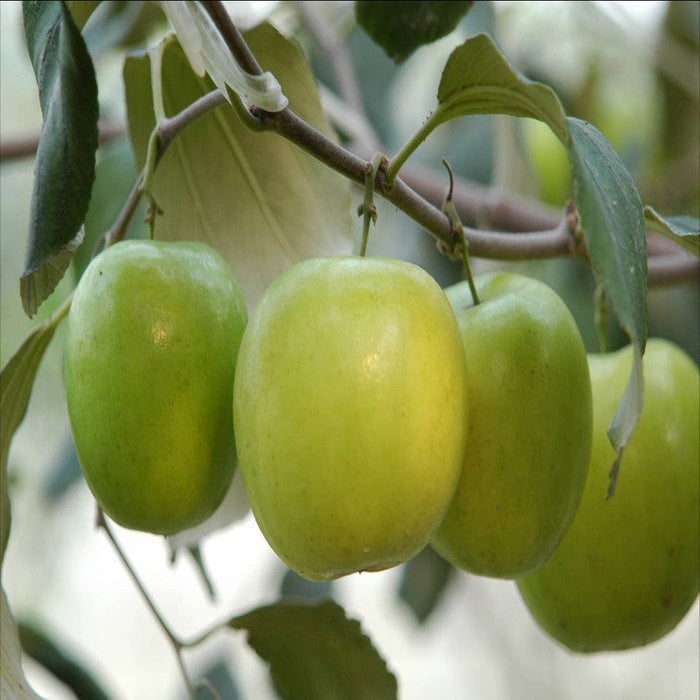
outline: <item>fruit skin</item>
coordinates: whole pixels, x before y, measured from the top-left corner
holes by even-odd
[[[590,454],[592,414],[590,381],[584,346],[573,317],[555,292],[537,280],[509,273],[496,273],[479,276],[475,281],[481,303],[474,307],[465,282],[446,291],[456,310],[469,369],[470,426],[462,473],[453,502],[431,545],[450,563],[472,573],[494,577],[513,578],[535,569],[552,553],[572,521],[583,492]]]
[[[607,501],[608,472],[616,456],[605,434],[629,377],[632,358],[631,347],[606,355],[589,356],[594,398],[594,434],[590,473],[581,505],[572,526],[553,556],[536,572],[518,581],[519,590],[533,617],[548,634],[573,651],[590,652],[627,649],[644,645],[663,637],[676,626],[692,606],[698,593],[700,564],[700,514],[699,510],[700,452],[700,380],[697,366],[681,349],[668,341],[653,339],[648,342],[644,358],[644,407],[638,424],[623,454],[615,495]]]
[[[439,524],[454,492],[464,451],[467,423],[466,366],[456,320],[444,293],[426,272],[411,264],[394,260],[341,257],[304,260],[278,278],[263,296],[247,328],[242,342],[234,391],[234,416],[241,470],[251,507],[261,530],[273,550],[296,572],[311,580],[330,580],[356,571],[385,569],[411,558],[423,548]]]
[[[65,359],[65,378],[68,409],[77,453],[87,482],[103,510],[118,523],[128,528],[169,535],[200,523],[216,509],[228,489],[236,463],[231,406],[236,356],[247,318],[244,299],[226,262],[212,249],[199,243],[171,243],[148,241],[125,241],[109,247],[89,264],[76,290],[69,315]]]

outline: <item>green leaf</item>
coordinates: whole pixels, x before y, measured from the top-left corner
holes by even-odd
[[[443,71],[437,93],[438,105],[419,129],[401,148],[387,168],[387,179],[391,181],[408,158],[437,126],[447,121],[469,115],[488,114],[501,114],[535,119],[546,123],[564,145],[567,141],[566,118],[560,102],[555,92],[544,84],[528,80],[511,67],[487,34],[480,34],[469,39],[452,51]]]
[[[0,566],[3,559],[9,535],[10,521],[10,513],[7,480],[7,461],[11,439],[25,416],[35,376],[44,353],[59,323],[66,315],[70,306],[70,297],[53,315],[33,329],[0,372],[0,495],[2,505],[0,523]]]
[[[21,650],[16,623],[10,610],[4,590],[0,590],[2,598],[0,602],[0,654],[2,661],[0,668],[0,697],[9,700],[33,700],[40,697],[30,687],[24,675],[21,664]]]
[[[473,3],[460,1],[406,2],[372,0],[356,2],[355,6],[357,22],[381,48],[398,64],[404,60],[420,46],[431,43],[447,35],[454,29]]]
[[[44,123],[36,156],[35,178],[31,205],[29,237],[24,272],[20,281],[20,292],[25,312],[31,317],[61,279],[82,239],[81,225],[88,207],[95,170],[95,152],[98,140],[98,115],[97,88],[93,65],[82,37],[66,5],[60,2],[31,0],[23,2],[24,24],[28,50],[37,80]]]
[[[108,700],[109,697],[91,673],[86,669],[82,663],[71,657],[44,631],[34,626],[20,622],[18,630],[20,642],[24,652],[40,664],[75,693],[76,698],[88,698],[92,700]]]
[[[549,87],[541,83],[530,81],[511,67],[490,38],[484,33],[471,38],[452,52],[444,68],[438,90],[438,105],[430,120],[436,126],[445,121],[468,115],[481,114],[505,114],[536,119],[548,124],[560,141],[566,144],[566,132],[565,115],[556,93]]]
[[[327,601],[316,605],[281,603],[259,608],[230,622],[229,627],[248,631],[248,643],[270,666],[271,675],[276,688],[283,698],[305,700],[374,700],[395,699],[397,695],[397,681],[362,630],[358,622],[347,618],[342,608],[333,602]]]
[[[92,15],[90,23],[84,29],[83,36],[92,57],[98,56],[111,47],[122,45],[134,29],[143,14],[144,4],[142,0],[118,1],[112,0],[102,4],[96,12]]]
[[[76,26],[80,31],[84,27],[88,19],[101,3],[101,0],[68,0],[66,4],[71,13]]]
[[[269,70],[259,74],[252,74],[243,69],[229,49],[227,42],[215,25],[202,3],[191,0],[162,0],[161,6],[174,30],[179,42],[195,73],[200,76],[208,74],[216,85],[231,103],[228,87],[248,105],[254,105],[269,112],[280,112],[288,106],[288,99],[283,93],[276,77]]]
[[[609,496],[614,492],[616,476],[623,450],[633,431],[642,409],[643,395],[642,359],[647,337],[646,281],[647,277],[646,241],[642,203],[632,177],[610,144],[596,128],[584,121],[569,116],[567,123],[569,136],[568,149],[574,183],[575,200],[581,226],[596,279],[603,288],[621,325],[630,337],[634,347],[634,361],[629,381],[624,395],[608,431],[608,436],[617,454],[617,458],[611,474]]]
[[[153,181],[153,191],[165,214],[156,220],[155,237],[166,240],[202,240],[217,249],[230,262],[251,307],[275,277],[302,258],[351,252],[352,229],[348,181],[297,147],[274,134],[252,132],[240,122],[232,108],[226,104],[201,117],[179,135],[162,158]],[[269,25],[263,23],[245,36],[258,61],[278,77],[294,111],[318,130],[333,138],[322,110],[313,77],[298,50]],[[127,58],[124,71],[130,137],[138,166],[144,165],[148,140],[155,123],[148,56]],[[196,76],[175,39],[166,44],[162,58],[162,90],[166,113],[171,116],[214,88],[209,79]]]
[[[404,564],[398,595],[409,607],[420,624],[424,623],[435,608],[448,585],[454,569],[449,563],[428,546],[415,557]]]
[[[652,207],[648,205],[644,207],[644,217],[647,228],[658,232],[688,250],[696,256],[700,256],[700,219],[684,215],[668,217],[662,216]]]
[[[0,372],[0,570],[4,559],[10,529],[10,506],[8,490],[7,463],[11,439],[24,418],[37,369],[58,324],[68,311],[70,304],[68,300],[48,319],[34,328]],[[2,590],[0,636],[2,663],[0,669],[0,697],[21,700],[38,698],[26,681],[21,666],[21,652],[16,623],[10,611],[4,590]]]

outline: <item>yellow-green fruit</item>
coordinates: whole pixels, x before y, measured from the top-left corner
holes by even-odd
[[[504,272],[479,276],[475,283],[481,302],[474,307],[466,282],[446,291],[455,308],[463,340],[469,372],[470,427],[461,476],[453,502],[431,544],[451,564],[480,575],[512,579],[537,568],[552,553],[572,521],[584,489],[590,456],[592,416],[590,379],[584,346],[575,322],[562,300],[549,287],[534,279]]]
[[[615,456],[605,433],[625,388],[632,361],[631,348],[589,357],[594,399],[594,434],[590,473],[578,515],[558,549],[540,569],[518,581],[519,590],[532,615],[545,631],[572,651],[587,652],[625,649],[645,645],[669,633],[689,610],[698,595],[700,538],[699,488],[700,474],[700,385],[698,368],[682,350],[668,341],[649,340],[644,358],[644,407],[638,424],[624,452],[614,497],[606,501],[609,471]]]
[[[102,509],[119,524],[129,528],[169,535],[200,523],[214,511],[224,497],[232,478],[236,462],[231,406],[236,359],[247,316],[244,299],[226,262],[212,249],[201,244],[128,241],[111,246],[89,264],[76,290],[69,315],[65,359],[65,379],[68,408],[76,449],[85,478]]]
[[[380,570],[400,563],[420,552],[438,526],[453,495],[463,457],[467,425],[467,397],[465,360],[455,316],[442,290],[426,272],[411,264],[394,260],[338,257],[303,261],[278,278],[264,294],[243,336],[234,391],[234,417],[242,474],[253,513],[270,546],[296,572],[309,579],[328,580],[361,570]]]

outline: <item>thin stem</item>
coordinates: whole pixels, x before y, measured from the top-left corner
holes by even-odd
[[[180,112],[158,124],[159,137],[159,149],[158,160],[174,138],[187,126],[201,116],[221,105],[226,103],[226,98],[220,90],[216,89],[201,97]]]
[[[144,174],[142,171],[128,196],[114,223],[104,237],[104,247],[109,246],[123,239],[126,233],[127,228],[143,194],[142,186]],[[101,248],[100,243],[98,240],[93,256]]]
[[[465,276],[469,286],[474,305],[478,305],[480,302],[476,288],[471,268],[468,252],[468,245],[462,228],[461,226],[457,229],[462,241],[461,250],[462,259]]]
[[[193,648],[203,643],[209,638],[223,629],[228,626],[229,619],[215,623],[201,632],[191,639],[182,641],[182,648]]]
[[[365,190],[363,203],[358,208],[358,215],[363,216],[362,240],[361,241],[360,256],[365,257],[369,234],[369,227],[371,222],[376,224],[377,216],[377,210],[373,200],[375,181],[379,170],[386,161],[386,157],[382,153],[374,154],[372,161],[366,165]]]
[[[581,246],[571,234],[566,217],[529,200],[494,196],[494,190],[474,185],[455,177],[453,199],[460,217],[471,221],[484,222],[503,231],[485,231],[464,226],[465,238],[472,256],[504,260],[542,259],[583,254]],[[405,167],[406,178],[411,186],[398,177],[389,183],[388,174],[380,170],[375,181],[375,191],[396,206],[438,240],[449,246],[453,243],[453,231],[448,217],[422,195],[437,200],[443,195],[435,173],[416,166]],[[327,138],[290,110],[286,109],[274,114],[255,109],[244,123],[250,125],[254,119],[256,129],[273,131],[297,145],[348,179],[363,186],[368,162]],[[196,118],[225,102],[225,96],[216,90],[201,98],[176,115],[159,124],[159,144],[156,164],[174,137]],[[700,276],[700,261],[676,254],[658,262],[649,256],[649,285],[665,284],[677,280],[694,280]],[[225,10],[220,8],[224,14],[215,11],[217,25],[230,46],[236,47],[237,60],[250,72],[259,67],[239,32],[231,22]],[[141,195],[138,182],[106,238],[106,242],[111,243],[121,239]],[[208,10],[221,6],[219,2],[211,0],[204,3]],[[513,231],[525,231],[514,236]]]
[[[392,183],[396,177],[403,164],[423,142],[434,129],[433,118],[432,114],[424,123],[402,147],[390,162],[387,168],[386,177],[388,183]]]
[[[162,41],[153,48],[149,50],[149,58],[151,78],[151,86],[153,107],[156,123],[163,121],[166,117],[163,97],[162,82],[162,59],[166,43]]]
[[[177,114],[159,124],[152,134],[151,139],[157,134],[154,142],[155,152],[152,158],[152,164],[151,173],[155,171],[164,153],[174,138],[190,124],[200,116],[223,104],[226,100],[223,94],[217,89],[201,97]],[[107,246],[122,240],[133,215],[144,192],[144,182],[149,171],[149,166],[147,162],[113,225],[104,237],[104,244]],[[149,139],[149,153],[151,149],[152,143]]]
[[[107,521],[102,510],[98,507],[97,526],[103,529],[115,550],[119,558],[137,587],[149,609],[173,647],[180,671],[188,691],[188,697],[194,700],[195,692],[182,658],[181,651],[184,645],[171,630],[155,606],[139,577],[130,563]]]
[[[202,0],[201,4],[207,12],[218,30],[226,42],[227,47],[241,68],[252,75],[261,75],[263,71],[237,28],[232,21],[230,16],[221,2],[216,0]]]
[[[457,246],[460,250],[465,276],[469,286],[473,302],[476,307],[480,302],[474,281],[469,258],[468,249],[468,243],[464,234],[464,228],[455,207],[453,202],[454,182],[454,177],[452,169],[447,159],[443,157],[441,160],[448,172],[449,180],[449,188],[444,198],[442,208],[443,212],[447,215],[451,222],[456,239]]]

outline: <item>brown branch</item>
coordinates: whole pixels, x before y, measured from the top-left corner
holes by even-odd
[[[684,282],[700,283],[700,260],[686,253],[657,255],[648,257],[648,274],[647,283],[649,287],[655,287]]]
[[[227,46],[241,68],[252,75],[261,75],[263,72],[254,55],[251,51],[220,0],[202,0],[201,4],[208,13],[225,41]]]
[[[488,231],[464,227],[470,254],[479,257],[508,260],[560,257],[585,254],[570,228],[566,216],[531,200],[498,194],[495,190],[458,179],[455,183],[453,199],[458,212],[463,221],[502,230]],[[377,173],[375,191],[400,209],[450,249],[455,245],[450,221],[437,205],[444,195],[444,179],[433,171],[415,166],[404,168],[405,177],[388,184],[382,170]],[[344,176],[360,185],[364,185],[367,161],[330,140],[288,109],[274,114],[252,107],[249,115],[263,128],[274,132],[294,143]],[[178,114],[158,124],[157,163],[174,137],[197,117],[224,103],[225,97],[217,90],[201,98]],[[696,279],[700,276],[700,262],[684,254],[665,255],[656,261],[651,244],[649,250],[649,285]],[[207,0],[204,5],[242,67],[252,73],[261,73],[260,67],[220,2]],[[142,195],[143,172],[106,237],[107,244],[121,239]],[[667,252],[667,248],[658,247],[660,252]]]
[[[226,101],[224,95],[217,89],[200,98],[179,113],[170,118],[163,120],[158,126],[158,147],[154,167],[155,168],[173,139],[185,128],[200,116],[207,113]],[[104,237],[104,245],[110,245],[117,242],[123,238],[129,223],[143,194],[143,187],[145,172],[145,168],[140,174],[117,218]]]
[[[33,134],[31,135],[17,138],[0,142],[0,161],[17,159],[32,156],[36,153],[40,139],[40,134]],[[125,125],[108,121],[102,121],[98,124],[99,132],[99,140],[101,145],[117,139],[125,135],[126,131]]]
[[[462,221],[470,225],[513,232],[524,231],[537,231],[557,227],[561,218],[561,212],[532,200],[499,192],[492,187],[486,187],[456,176],[454,184],[453,200]],[[402,169],[402,178],[406,184],[422,193],[424,197],[436,204],[443,200],[445,186],[444,179],[432,169],[417,165],[407,164]]]

